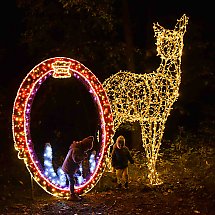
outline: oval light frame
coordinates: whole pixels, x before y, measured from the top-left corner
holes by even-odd
[[[57,197],[67,197],[70,195],[69,188],[63,188],[52,183],[43,173],[43,168],[36,156],[30,134],[30,115],[32,103],[37,91],[42,83],[48,78],[52,76],[54,78],[68,78],[73,76],[81,81],[87,88],[91,94],[98,109],[100,119],[101,135],[99,156],[95,170],[87,181],[83,184],[79,186],[75,186],[75,191],[81,195],[88,192],[96,185],[105,169],[106,165],[106,159],[108,155],[108,151],[114,133],[113,124],[113,120],[110,103],[109,102],[106,93],[97,77],[85,66],[76,60],[64,57],[56,57],[54,58],[50,58],[42,62],[33,68],[27,75],[22,82],[19,88],[14,102],[12,118],[12,129],[15,149],[18,151],[18,158],[23,159],[28,170],[35,181],[47,192]]]

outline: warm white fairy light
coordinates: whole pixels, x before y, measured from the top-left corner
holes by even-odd
[[[162,183],[161,182],[155,169],[157,157],[165,127],[165,123],[174,103],[177,99],[179,95],[179,87],[181,80],[181,60],[183,45],[183,37],[186,30],[186,26],[188,22],[188,18],[184,14],[177,22],[174,30],[167,30],[158,24],[154,24],[153,28],[155,33],[158,56],[162,59],[159,67],[156,71],[149,74],[137,74],[129,72],[119,72],[106,79],[103,85],[108,95],[112,108],[115,132],[123,122],[132,122],[139,121],[141,128],[143,145],[145,149],[147,158],[147,164],[149,171],[148,177],[149,179],[149,183],[154,185]]]
[[[57,61],[55,61],[52,65],[52,66],[54,70],[53,77],[56,78],[69,78],[71,77],[70,68],[71,62]]]

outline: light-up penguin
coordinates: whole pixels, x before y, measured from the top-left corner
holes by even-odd
[[[44,156],[44,173],[46,176],[53,184],[60,185],[60,187],[65,187],[66,185],[66,176],[60,166],[57,170],[57,173],[55,172],[52,161],[53,156],[52,155],[52,148],[50,143],[46,143],[45,145]]]

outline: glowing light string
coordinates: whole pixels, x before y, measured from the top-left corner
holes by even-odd
[[[39,64],[30,71],[21,84],[16,97],[14,104],[12,118],[12,127],[14,143],[14,147],[18,152],[18,157],[23,160],[28,170],[34,179],[44,190],[52,195],[59,197],[67,197],[70,195],[69,188],[62,185],[56,181],[50,179],[50,174],[52,171],[52,177],[58,178],[63,176],[59,170],[57,174],[52,170],[45,172],[42,164],[40,163],[34,150],[34,144],[31,139],[30,130],[30,118],[31,106],[37,91],[46,79],[51,77],[58,78],[68,78],[72,76],[76,78],[86,86],[93,98],[98,110],[100,122],[100,130],[101,134],[99,139],[100,147],[94,162],[95,167],[89,178],[80,185],[75,186],[75,191],[80,194],[83,194],[90,191],[97,183],[105,169],[106,165],[106,158],[108,155],[108,149],[111,144],[113,133],[113,119],[110,105],[106,93],[103,88],[102,85],[93,73],[87,68],[79,62],[69,58],[63,57],[57,57],[55,58],[51,58],[44,61]],[[50,167],[51,157],[46,161],[46,168]],[[47,147],[46,156],[49,156],[51,152],[49,147]]]
[[[56,78],[70,78],[71,76],[71,74],[69,70],[70,68],[71,62],[57,61],[56,62],[52,64],[52,65],[54,69],[53,77]]]
[[[66,185],[66,176],[60,166],[57,170],[57,173],[55,172],[52,161],[53,157],[52,156],[52,149],[50,143],[46,143],[44,153],[44,174],[52,183],[60,186],[61,187],[65,187]]]
[[[96,153],[97,152],[93,151],[90,156],[90,161],[89,159],[90,165],[90,173],[93,173],[95,171],[96,165]]]
[[[44,174],[52,183],[64,188],[68,189],[69,185],[67,180],[66,174],[63,171],[61,167],[57,168],[57,174],[54,169],[52,159],[53,159],[52,154],[52,150],[51,145],[50,143],[46,143],[44,153]],[[90,156],[89,159],[89,165],[90,173],[93,174],[95,170],[96,164],[96,156],[95,158],[96,153],[97,152],[93,151]],[[76,187],[84,183],[86,180],[83,176],[83,168],[81,163],[79,170],[75,175],[75,176],[77,179]]]
[[[156,41],[158,55],[160,56],[161,60],[159,68],[154,72],[147,74],[137,74],[129,72],[120,72],[113,75],[104,81],[103,85],[107,93],[112,108],[115,132],[123,122],[132,122],[139,121],[141,126],[142,140],[146,152],[147,164],[149,171],[148,175],[149,183],[154,185],[162,183],[158,176],[156,169],[156,162],[161,142],[165,127],[166,120],[170,113],[173,104],[177,99],[179,95],[179,88],[181,80],[181,60],[183,45],[183,37],[186,31],[186,26],[188,22],[188,18],[184,14],[177,22],[174,30],[168,30],[159,25],[158,23],[153,26],[157,43]]]

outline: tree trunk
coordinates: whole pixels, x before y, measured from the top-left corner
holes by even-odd
[[[128,70],[135,72],[134,54],[133,53],[133,38],[131,30],[131,25],[129,13],[129,7],[128,0],[122,0],[123,14],[123,21],[124,33],[126,45],[126,50],[127,62]]]

